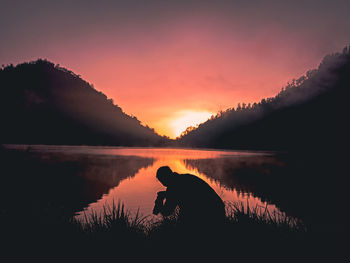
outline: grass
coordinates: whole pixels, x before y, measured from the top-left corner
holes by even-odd
[[[89,214],[85,214],[83,220],[77,220],[73,218],[71,222],[75,225],[80,233],[87,239],[97,240],[104,243],[109,242],[124,244],[122,246],[134,245],[136,244],[141,245],[145,242],[147,230],[147,217],[143,217],[138,212],[133,218],[125,208],[123,203],[118,202],[116,205],[114,201],[111,206],[105,205],[102,213],[93,212]]]
[[[132,217],[121,202],[114,202],[110,205],[106,205],[101,214],[95,212],[88,214],[80,221],[73,219],[71,223],[79,234],[80,240],[83,240],[84,251],[87,243],[96,250],[97,246],[104,253],[126,253],[128,258],[140,255],[155,256],[168,259],[169,255],[180,257],[186,257],[186,255],[205,255],[209,254],[223,257],[230,256],[234,258],[244,258],[245,253],[269,251],[274,251],[275,256],[280,251],[300,249],[303,244],[301,240],[307,240],[307,230],[302,223],[283,214],[270,214],[266,207],[252,206],[247,203],[238,202],[225,204],[227,208],[225,222],[218,228],[208,225],[202,225],[195,231],[183,227],[178,220],[177,213],[171,216],[153,220],[138,213]],[[254,257],[260,254],[253,254],[249,257]]]
[[[302,223],[283,214],[270,214],[266,207],[262,208],[258,206],[250,207],[248,202],[245,206],[242,202],[227,204],[226,220],[221,227],[211,231],[214,226],[206,225],[200,225],[200,228],[195,231],[191,228],[183,228],[179,223],[178,218],[176,213],[169,217],[164,217],[157,220],[151,220],[148,216],[143,216],[138,213],[132,217],[121,202],[116,203],[114,202],[110,205],[106,205],[100,215],[95,212],[85,215],[83,220],[79,220],[73,219],[71,222],[85,240],[92,240],[104,243],[122,244],[124,248],[137,246],[145,248],[151,251],[161,247],[163,251],[166,247],[193,246],[194,243],[203,246],[210,244],[213,249],[213,240],[216,246],[222,247],[227,245],[226,240],[234,239],[240,241],[248,239],[250,243],[261,240],[261,236],[265,240],[278,242],[282,239],[295,237],[292,235],[302,235],[306,233],[306,230]],[[235,242],[231,241],[230,243],[238,246],[240,242]]]
[[[239,202],[226,204],[227,209],[224,223],[213,231],[212,225],[200,225],[196,232],[188,228],[182,228],[178,221],[177,214],[152,221],[149,217],[138,214],[132,216],[121,202],[114,202],[110,205],[106,205],[100,214],[95,212],[88,214],[81,220],[73,218],[66,220],[57,220],[45,224],[37,223],[33,220],[26,220],[26,215],[20,220],[16,220],[17,224],[21,225],[21,229],[32,229],[28,232],[20,232],[16,238],[10,228],[20,229],[18,225],[4,225],[9,231],[10,237],[16,241],[13,245],[16,249],[21,247],[17,241],[20,240],[23,244],[32,246],[36,249],[40,248],[40,253],[50,251],[50,255],[63,254],[76,255],[81,261],[83,256],[88,259],[93,254],[99,258],[100,262],[104,259],[115,259],[122,255],[127,257],[130,262],[137,258],[148,258],[159,257],[164,259],[175,256],[181,259],[187,255],[206,256],[209,252],[216,257],[221,257],[251,261],[255,258],[272,254],[283,254],[285,258],[310,251],[310,244],[322,244],[328,237],[313,236],[301,222],[285,215],[276,213],[270,214],[267,207],[252,206],[248,203]]]
[[[99,214],[94,211],[88,214],[84,214],[84,220],[78,220],[74,219],[71,221],[80,226],[81,231],[86,233],[109,232],[122,231],[126,230],[143,234],[147,236],[154,231],[154,228],[177,227],[179,223],[177,216],[177,212],[173,215],[168,217],[164,217],[158,220],[151,220],[146,216],[141,216],[138,211],[135,216],[132,216],[125,208],[124,204],[118,201],[117,204],[113,201],[111,205],[106,204],[103,208],[103,212]],[[306,232],[306,229],[302,222],[294,218],[284,215],[286,214],[274,212],[272,215],[267,208],[258,205],[251,207],[248,202],[231,202],[226,204],[226,218],[224,226],[235,225],[258,225],[262,228],[268,227],[291,232]]]
[[[99,214],[94,211],[88,215],[85,212],[84,217],[84,221],[77,221],[81,224],[81,228],[83,231],[92,233],[95,232],[113,231],[117,230],[118,231],[122,229],[127,229],[131,231],[143,232],[144,227],[144,223],[147,217],[141,217],[137,211],[135,217],[131,217],[129,212],[125,210],[124,204],[119,202],[118,201],[117,206],[113,200],[112,206],[106,205],[103,208],[103,213]]]
[[[231,224],[252,224],[259,225],[265,227],[269,226],[281,231],[282,229],[287,231],[296,232],[305,232],[306,228],[301,221],[295,218],[287,216],[284,213],[275,211],[271,214],[268,209],[268,206],[262,207],[258,205],[251,207],[248,200],[244,206],[244,202],[232,202],[226,204],[226,217],[227,221]]]

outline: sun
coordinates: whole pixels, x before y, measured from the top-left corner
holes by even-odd
[[[186,130],[187,128],[191,126],[195,126],[209,119],[214,113],[207,111],[201,111],[185,110],[176,113],[170,124],[173,135],[176,137],[180,136],[182,132]]]

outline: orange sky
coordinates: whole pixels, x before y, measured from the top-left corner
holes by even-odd
[[[193,119],[191,126],[204,121],[211,115],[232,106],[236,106],[238,102],[255,102],[269,96],[273,96],[291,79],[303,75],[306,70],[316,67],[322,57],[314,58],[307,53],[310,49],[293,40],[293,36],[282,35],[278,28],[270,29],[258,36],[248,37],[244,35],[238,35],[227,36],[225,32],[218,33],[212,30],[178,26],[178,30],[167,35],[165,39],[150,39],[142,37],[136,41],[143,46],[132,43],[126,47],[114,49],[108,45],[99,51],[98,58],[94,59],[95,56],[89,56],[83,52],[82,57],[92,57],[91,63],[80,63],[74,68],[86,79],[94,84],[95,88],[102,91],[112,98],[126,113],[134,115],[144,123],[156,129],[160,134],[175,137],[181,133],[172,126],[178,119]],[[284,46],[284,42],[289,42],[288,46]],[[87,53],[93,51],[86,48]],[[183,130],[187,127],[184,122]],[[280,40],[277,36],[284,36]]]
[[[87,0],[81,3],[77,1],[24,1],[20,4],[4,0],[0,12],[0,33],[3,37],[0,43],[0,64],[19,63],[40,58],[45,58],[73,71],[111,98],[128,114],[136,116],[142,123],[154,128],[161,134],[175,137],[189,125],[193,125],[226,108],[236,106],[238,102],[255,102],[269,96],[273,96],[289,81],[300,76],[310,69],[317,67],[323,56],[340,50],[350,42],[348,7],[349,1],[324,1],[312,0],[297,4],[293,1],[256,1],[227,1],[187,0],[167,1],[153,0],[145,1],[131,0],[127,1]]]

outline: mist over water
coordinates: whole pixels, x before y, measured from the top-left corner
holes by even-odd
[[[248,189],[244,189],[241,185],[236,186],[223,175],[228,165],[224,160],[230,160],[230,168],[253,162],[258,163],[270,162],[274,159],[272,153],[266,152],[181,149],[157,148],[136,148],[114,147],[80,146],[46,146],[6,145],[7,148],[25,151],[29,154],[34,155],[43,162],[50,160],[67,167],[67,163],[77,163],[79,167],[72,176],[76,176],[84,179],[82,187],[86,191],[79,191],[90,198],[75,197],[85,201],[84,206],[77,206],[75,210],[75,218],[83,220],[85,216],[93,212],[102,213],[104,208],[120,201],[133,216],[137,213],[150,218],[156,218],[152,213],[157,191],[165,190],[165,188],[156,178],[156,172],[159,167],[167,165],[174,171],[178,173],[191,173],[206,181],[228,205],[232,202],[242,201],[252,207],[258,206],[268,209],[270,213],[282,213],[273,203],[264,201]],[[211,163],[210,170],[203,169],[203,163]],[[73,205],[76,200],[70,200]]]
[[[235,190],[237,189],[226,187],[225,183],[199,172],[196,168],[186,165],[185,159],[202,158],[219,158],[222,156],[229,156],[232,158],[238,158],[243,156],[250,157],[254,156],[254,153],[240,153],[231,153],[206,151],[184,150],[165,150],[153,149],[148,152],[144,150],[134,150],[134,155],[143,154],[152,156],[155,160],[153,164],[145,168],[141,168],[134,177],[123,180],[118,186],[111,188],[107,194],[104,194],[102,198],[96,202],[92,203],[83,211],[78,213],[78,218],[82,218],[86,212],[88,214],[94,211],[99,213],[103,211],[103,206],[110,205],[119,201],[123,202],[128,210],[134,215],[138,210],[141,215],[151,215],[157,192],[166,189],[157,180],[155,176],[157,169],[162,166],[168,166],[174,171],[181,173],[188,173],[196,175],[208,183],[219,195],[226,202],[248,201],[250,205],[254,206],[258,205],[262,207],[266,207],[266,202],[262,202],[259,198],[254,197],[250,194]],[[279,210],[273,205],[268,205],[268,209],[272,213]],[[217,167],[218,171],[221,168]]]

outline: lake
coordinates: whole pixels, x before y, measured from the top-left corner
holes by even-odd
[[[253,175],[259,178],[269,174],[271,167],[277,167],[283,165],[275,157],[273,153],[268,152],[184,149],[154,148],[99,147],[95,146],[80,146],[4,145],[9,149],[25,152],[52,169],[52,174],[57,177],[67,176],[68,180],[63,184],[69,186],[70,177],[79,177],[75,193],[69,195],[70,202],[80,204],[74,207],[76,218],[83,219],[85,214],[93,212],[101,213],[104,207],[121,201],[132,215],[138,213],[144,216],[154,217],[152,211],[157,192],[166,189],[156,178],[156,170],[162,166],[168,166],[177,173],[188,173],[196,175],[208,183],[228,205],[232,202],[242,202],[252,207],[258,206],[269,210],[270,214],[276,213],[283,214],[275,204],[267,199],[252,187],[245,183],[245,178]],[[51,172],[45,172],[45,177],[50,177]]]

